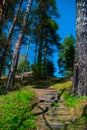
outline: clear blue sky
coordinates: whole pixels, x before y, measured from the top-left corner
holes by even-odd
[[[61,15],[59,19],[57,19],[58,25],[59,23],[59,28],[58,33],[60,36],[62,40],[60,42],[62,43],[65,37],[70,35],[71,34],[75,36],[76,36],[76,0],[56,0],[57,5],[58,9],[58,11],[60,14]],[[54,62],[55,64],[57,72],[56,70],[55,75],[56,76],[61,76],[59,75],[58,75],[58,67],[57,69],[58,64],[57,66],[58,55],[56,52],[55,55]]]

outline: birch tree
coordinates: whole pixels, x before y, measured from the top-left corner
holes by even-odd
[[[20,0],[17,12],[13,20],[13,23],[10,29],[9,34],[7,39],[5,48],[4,49],[0,58],[0,66],[1,70],[2,70],[3,70],[4,64],[7,54],[10,44],[11,46],[11,41],[14,28],[16,24],[20,11],[20,10],[23,0]],[[1,74],[2,71],[0,71],[0,76]]]
[[[29,16],[32,3],[33,0],[28,0],[28,3],[26,9],[25,14],[22,25],[19,35],[17,42],[16,42],[13,54],[11,67],[10,68],[9,76],[8,77],[8,81],[6,86],[6,90],[9,89],[13,89],[14,82],[15,78],[15,74],[17,67],[19,55],[21,46],[21,42],[24,35],[25,29],[27,22]]]

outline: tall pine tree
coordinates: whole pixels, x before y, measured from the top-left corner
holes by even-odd
[[[76,3],[77,11],[76,15],[77,13],[77,24],[76,29],[77,35],[77,39],[76,43],[77,41],[76,52],[75,56],[74,71],[74,76],[73,87],[72,92],[73,92],[75,96],[87,95],[87,0],[77,0]]]

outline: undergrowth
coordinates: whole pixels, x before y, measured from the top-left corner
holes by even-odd
[[[33,103],[33,102],[35,99],[34,93],[31,90],[27,89],[22,89],[22,90],[14,92],[11,92],[6,95],[0,96],[0,129],[3,130],[24,130],[24,129],[28,130],[32,130],[36,128],[36,125],[34,121],[33,121],[35,117],[31,111]]]

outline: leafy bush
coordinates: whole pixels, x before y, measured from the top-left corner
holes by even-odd
[[[34,119],[34,116],[32,112],[31,113],[32,103],[34,99],[34,93],[32,91],[28,90],[21,90],[23,91],[16,92],[12,92],[11,94],[0,97],[0,103],[1,101],[0,106],[0,129],[5,130],[23,130],[29,128],[30,130],[35,128],[36,126],[34,122],[31,120]]]
[[[45,66],[41,65],[43,66],[41,66],[37,64],[33,64],[32,66],[33,74],[34,79],[39,79],[44,77],[45,73]]]
[[[53,62],[48,60],[47,60],[45,65],[43,64],[44,65],[34,64],[32,65],[33,75],[34,79],[42,79],[47,77],[48,76],[53,76],[54,72],[55,72],[55,68]]]

